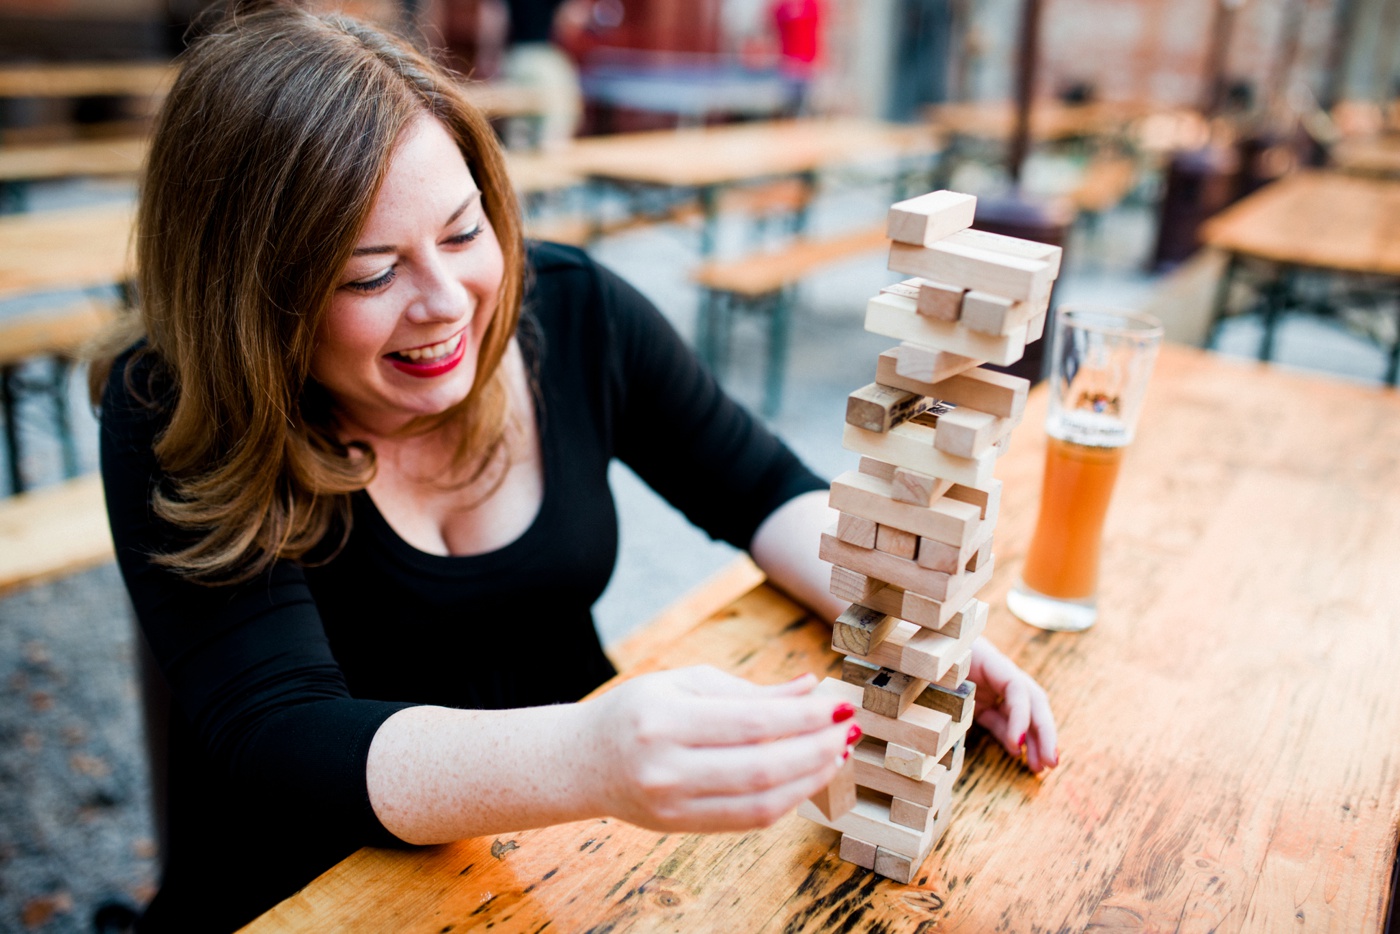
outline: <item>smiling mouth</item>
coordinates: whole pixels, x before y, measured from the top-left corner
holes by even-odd
[[[464,332],[460,332],[452,337],[442,342],[428,346],[389,353],[387,357],[405,362],[419,364],[430,364],[447,358],[457,350],[464,337]]]

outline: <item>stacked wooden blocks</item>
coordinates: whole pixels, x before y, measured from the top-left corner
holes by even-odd
[[[999,508],[1000,484],[992,470],[1022,415],[1029,382],[982,368],[981,363],[1010,364],[1020,358],[1027,343],[1041,337],[1060,258],[1060,248],[969,229],[976,209],[974,196],[941,190],[891,206],[888,225],[891,270],[918,276],[883,290],[868,302],[865,329],[903,341],[878,359],[875,382],[849,395],[843,446],[861,455],[858,470],[841,475],[832,485],[830,504],[840,513],[838,524],[822,536],[820,557],[833,564],[831,592],[853,603],[834,626],[833,647],[844,654],[841,681],[828,677],[818,689],[856,704],[865,736],[831,785],[798,810],[804,816],[841,832],[840,857],[908,884],[947,826],[953,785],[962,767],[965,734],[973,719],[975,685],[968,680],[972,644],[985,628],[988,606],[974,596],[993,573],[992,534]]]

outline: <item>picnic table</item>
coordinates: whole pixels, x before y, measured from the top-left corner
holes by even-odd
[[[1323,930],[1378,933],[1387,916],[1400,810],[1400,699],[1393,687],[1400,656],[1400,492],[1393,463],[1400,446],[1400,399],[1397,394],[1167,345],[1160,356],[1136,442],[1126,455],[1108,524],[1099,624],[1085,634],[1045,633],[1014,621],[1003,603],[1030,541],[1044,450],[1044,389],[1033,392],[1024,423],[997,469],[1004,485],[988,635],[1048,688],[1061,726],[1061,766],[1037,780],[974,729],[949,831],[910,886],[898,885],[836,858],[836,833],[791,815],[769,829],[739,834],[660,834],[606,818],[413,850],[361,850],[243,929],[249,934],[312,932],[615,931],[1238,931]],[[839,670],[828,628],[771,587],[760,584],[717,612],[674,613],[624,655],[622,676],[704,662],[764,682]]]
[[[1400,179],[1351,175],[1329,170],[1294,173],[1270,184],[1218,214],[1201,228],[1202,243],[1226,253],[1230,259],[1218,287],[1210,338],[1213,342],[1226,312],[1232,286],[1248,261],[1261,261],[1272,270],[1262,281],[1259,304],[1265,319],[1259,354],[1264,361],[1271,358],[1276,326],[1285,312],[1299,310],[1330,314],[1337,310],[1331,303],[1315,301],[1300,285],[1304,274],[1357,284],[1359,297],[1367,303],[1393,301],[1398,326],[1400,322]],[[1400,340],[1392,340],[1386,380],[1394,386],[1400,373]]]

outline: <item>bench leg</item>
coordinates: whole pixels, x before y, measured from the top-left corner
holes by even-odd
[[[1396,331],[1397,335],[1391,346],[1385,378],[1385,382],[1392,387],[1397,386],[1397,378],[1400,378],[1400,291],[1397,291],[1395,305],[1396,323],[1397,327]]]
[[[1226,313],[1229,296],[1239,264],[1239,259],[1235,254],[1231,254],[1217,284],[1211,319],[1204,345],[1206,349],[1215,349],[1221,326]]]
[[[69,377],[71,370],[71,362],[65,358],[54,359],[53,381],[51,388],[54,411],[54,420],[60,443],[65,476],[71,479],[79,475],[76,445],[72,430],[69,401]]]
[[[764,399],[762,413],[767,418],[775,418],[781,408],[781,393],[785,374],[792,287],[787,287],[778,292],[772,301]]]
[[[20,463],[19,437],[17,419],[16,379],[17,369],[14,365],[0,368],[0,403],[5,425],[5,441],[11,493],[20,493],[25,488]]]
[[[1258,355],[1261,361],[1272,361],[1275,347],[1276,331],[1285,310],[1285,305],[1293,294],[1293,271],[1287,268],[1281,268],[1276,279],[1264,288],[1263,329]]]

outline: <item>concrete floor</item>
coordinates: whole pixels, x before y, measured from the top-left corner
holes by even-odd
[[[81,932],[96,902],[115,893],[138,902],[149,894],[154,871],[129,631],[122,589],[114,569],[108,567],[24,592],[0,602],[0,931]],[[856,462],[839,444],[846,394],[872,379],[874,359],[891,341],[861,331],[863,301],[894,277],[874,254],[837,264],[805,283],[794,327],[783,406],[771,425],[818,473],[830,477]],[[619,464],[613,472],[622,525],[622,554],[617,573],[595,611],[604,642],[614,642],[731,559],[732,548],[709,541]],[[1152,222],[1147,209],[1126,209],[1106,217],[1098,235],[1073,242],[1060,285],[1059,302],[1089,301],[1133,307],[1153,306],[1160,282],[1138,271],[1151,246]],[[614,237],[599,244],[593,252],[652,298],[685,336],[693,335],[696,297],[684,274],[695,262],[694,232],[670,226]],[[1382,352],[1334,327],[1299,319],[1282,328],[1278,356],[1286,364],[1374,382],[1384,368]],[[817,233],[832,233],[877,222],[890,199],[888,186],[844,182],[827,186],[812,219]],[[759,399],[764,333],[756,320],[736,326],[726,386],[742,401],[753,406]],[[131,194],[129,188],[106,184],[55,187],[35,194],[35,208]],[[1170,317],[1169,333],[1189,335],[1200,330],[1202,295],[1200,288],[1157,309]],[[31,409],[26,418],[35,475],[57,477],[57,450],[45,442],[43,413]],[[1256,321],[1231,321],[1222,334],[1221,352],[1253,356],[1259,335]],[[79,432],[83,469],[96,469],[94,421],[80,413]],[[721,252],[742,250],[746,234],[737,221],[722,230]],[[24,309],[0,306],[0,316]],[[76,410],[86,412],[75,386]]]

